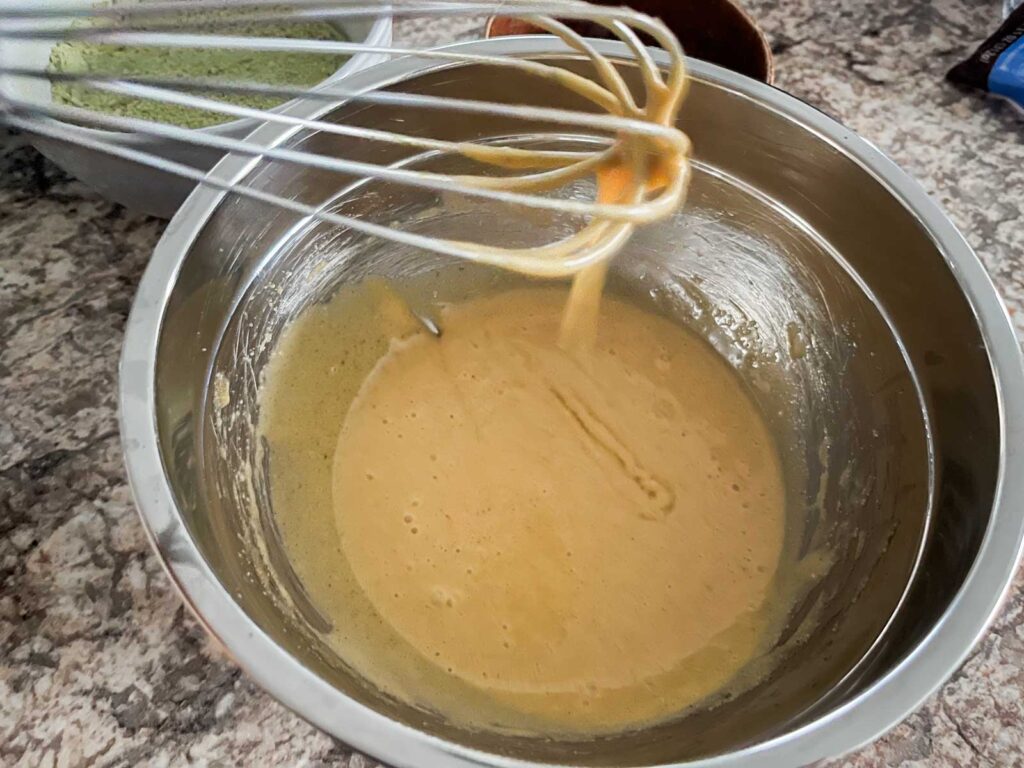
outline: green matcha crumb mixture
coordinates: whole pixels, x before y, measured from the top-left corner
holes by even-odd
[[[286,53],[208,48],[198,49],[111,45],[79,39],[62,41],[52,49],[49,64],[50,71],[61,73],[85,73],[124,76],[129,75],[180,79],[215,78],[238,83],[259,83],[281,86],[309,87],[321,82],[336,72],[349,56],[312,53]],[[53,102],[108,114],[149,120],[191,128],[207,127],[232,120],[232,116],[152,100],[128,97],[72,82],[54,82],[51,90]],[[327,22],[256,22],[234,21],[229,25],[215,23],[224,20],[231,21],[227,11],[198,11],[180,15],[180,29],[210,34],[328,40],[345,39],[339,30]],[[287,100],[280,97],[254,94],[221,94],[195,90],[196,95],[219,99],[250,108],[270,109]]]

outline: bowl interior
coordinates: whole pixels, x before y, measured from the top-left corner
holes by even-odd
[[[510,286],[516,280],[501,272],[462,265],[294,218],[245,199],[224,199],[185,254],[166,306],[158,350],[156,401],[162,458],[178,505],[194,541],[227,590],[275,642],[340,691],[397,720],[461,744],[529,760],[639,766],[690,759],[754,744],[820,718],[867,687],[906,655],[934,625],[963,581],[987,526],[998,472],[998,405],[985,347],[968,304],[930,236],[888,189],[831,142],[760,103],[707,81],[696,80],[684,109],[683,125],[695,143],[697,171],[686,210],[638,234],[615,264],[609,288],[697,330],[731,362],[758,402],[782,446],[793,527],[788,545],[797,557],[826,549],[832,565],[794,612],[780,644],[778,670],[757,687],[708,711],[695,710],[658,727],[579,743],[466,730],[390,698],[365,681],[321,640],[298,565],[288,562],[273,522],[273,497],[255,435],[259,378],[281,330],[306,307],[329,298],[339,286],[372,275],[387,275],[408,286],[424,307]],[[311,203],[329,202],[345,213],[448,236],[473,236],[483,228],[507,245],[558,229],[558,219],[508,217],[481,206],[276,163],[260,163],[250,175],[251,185]],[[510,70],[466,65],[430,71],[400,84],[403,91],[576,107],[559,89]],[[346,105],[329,118],[376,128],[400,120],[406,129],[441,138],[479,140],[516,133],[550,136],[550,126],[514,124],[498,118],[455,120],[443,113],[425,113],[413,123],[399,108]],[[292,133],[282,141],[362,160],[412,162],[457,170],[458,160],[444,156],[409,157],[408,151],[366,140]],[[225,381],[231,398],[214,405],[212,381]],[[574,57],[561,57],[562,66],[585,69]],[[254,482],[237,482],[243,467]]]

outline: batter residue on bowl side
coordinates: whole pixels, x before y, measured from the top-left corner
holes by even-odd
[[[308,309],[286,332],[265,375],[260,424],[269,446],[274,509],[288,555],[313,600],[335,626],[329,639],[341,657],[382,688],[464,724],[534,732],[585,735],[611,732],[666,719],[723,690],[753,685],[768,668],[755,662],[768,652],[791,605],[783,588],[784,488],[776,447],[756,408],[727,364],[701,339],[670,321],[608,296],[602,301],[596,344],[567,351],[557,342],[567,291],[550,287],[511,290],[446,308],[439,318],[442,336],[431,335],[386,284],[373,279],[341,290],[329,303]]]

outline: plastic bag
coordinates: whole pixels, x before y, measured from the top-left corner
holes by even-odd
[[[952,82],[984,90],[1009,100],[1024,111],[1024,4],[1019,4],[1009,14],[1004,22],[994,34],[984,41],[971,57],[952,68],[946,76]]]

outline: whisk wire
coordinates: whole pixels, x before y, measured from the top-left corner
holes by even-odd
[[[201,146],[251,156],[259,156],[325,170],[368,177],[441,192],[458,189],[462,194],[532,208],[585,216],[596,215],[616,220],[640,223],[650,218],[651,210],[649,204],[607,204],[512,192],[490,186],[498,180],[481,177],[482,184],[474,184],[472,176],[458,176],[390,167],[296,150],[266,146],[248,141],[137,118],[113,117],[77,107],[52,105],[37,105],[11,98],[8,105],[15,110],[31,111],[72,124],[69,128],[75,130],[77,124],[89,122],[109,129],[130,131],[149,136],[184,141]],[[499,111],[496,104],[487,113],[493,114]],[[305,127],[310,127],[311,120],[301,120]],[[138,93],[129,87],[127,93]],[[475,102],[474,107],[487,103]],[[657,197],[650,203],[659,204]]]
[[[191,180],[213,189],[259,201],[315,221],[324,222],[372,236],[431,252],[500,267],[507,267],[507,250],[482,247],[477,244],[426,236],[338,213],[234,182],[226,181],[204,171],[142,151],[106,143],[68,131],[67,127],[53,121],[27,120],[14,116],[7,121],[13,127],[60,141],[73,141],[85,147]],[[624,241],[626,236],[604,244],[601,250],[594,250],[568,258],[552,260],[537,256],[537,249],[521,249],[519,263],[523,269],[538,276],[555,278],[571,276],[590,265],[607,259]],[[555,244],[578,245],[584,238],[578,233]]]
[[[108,7],[8,6],[0,14],[0,47],[7,40],[86,40],[91,43],[146,47],[334,55],[372,53],[417,58],[447,66],[470,64],[511,68],[558,85],[592,105],[592,109],[572,109],[386,90],[361,90],[330,80],[315,88],[207,78],[181,80],[113,72],[56,72],[9,65],[0,57],[0,120],[19,129],[106,153],[219,189],[266,202],[298,214],[432,251],[543,275],[566,275],[610,257],[640,224],[668,215],[679,207],[689,179],[689,140],[673,125],[685,88],[685,64],[679,43],[661,22],[625,8],[597,8],[581,0],[518,0],[502,4],[469,0],[411,0],[398,4],[371,4],[357,0],[203,0],[199,2],[158,1]],[[581,227],[569,236],[535,249],[507,248],[428,237],[344,215],[248,187],[244,181],[225,182],[199,170],[102,136],[94,127],[191,144],[215,150],[445,193],[451,192],[516,207],[552,211],[580,218]],[[391,164],[374,164],[231,136],[55,103],[42,104],[12,95],[4,80],[11,77],[73,83],[129,99],[144,99],[236,118],[270,122],[292,128],[376,141],[426,151],[458,154],[483,166],[516,173],[444,174]],[[425,49],[344,41],[230,34],[230,26],[240,23],[336,21],[376,16],[384,12],[398,16],[473,15],[498,12],[525,20],[557,36],[591,64],[593,77],[543,61],[435,48]],[[247,95],[324,103],[324,112],[346,101],[493,116],[584,131],[592,149],[572,150],[510,146],[508,142],[451,141],[296,116],[284,108],[264,109],[232,103],[224,97]],[[622,42],[640,72],[644,99],[640,105],[617,67],[566,22],[583,19],[603,25]],[[548,194],[617,162],[631,169],[626,187],[613,201],[583,200]],[[647,34],[670,53],[671,63],[666,81],[637,34]],[[657,190],[646,181],[656,156],[670,157],[668,180]],[[214,32],[195,32],[186,20],[197,8]]]

